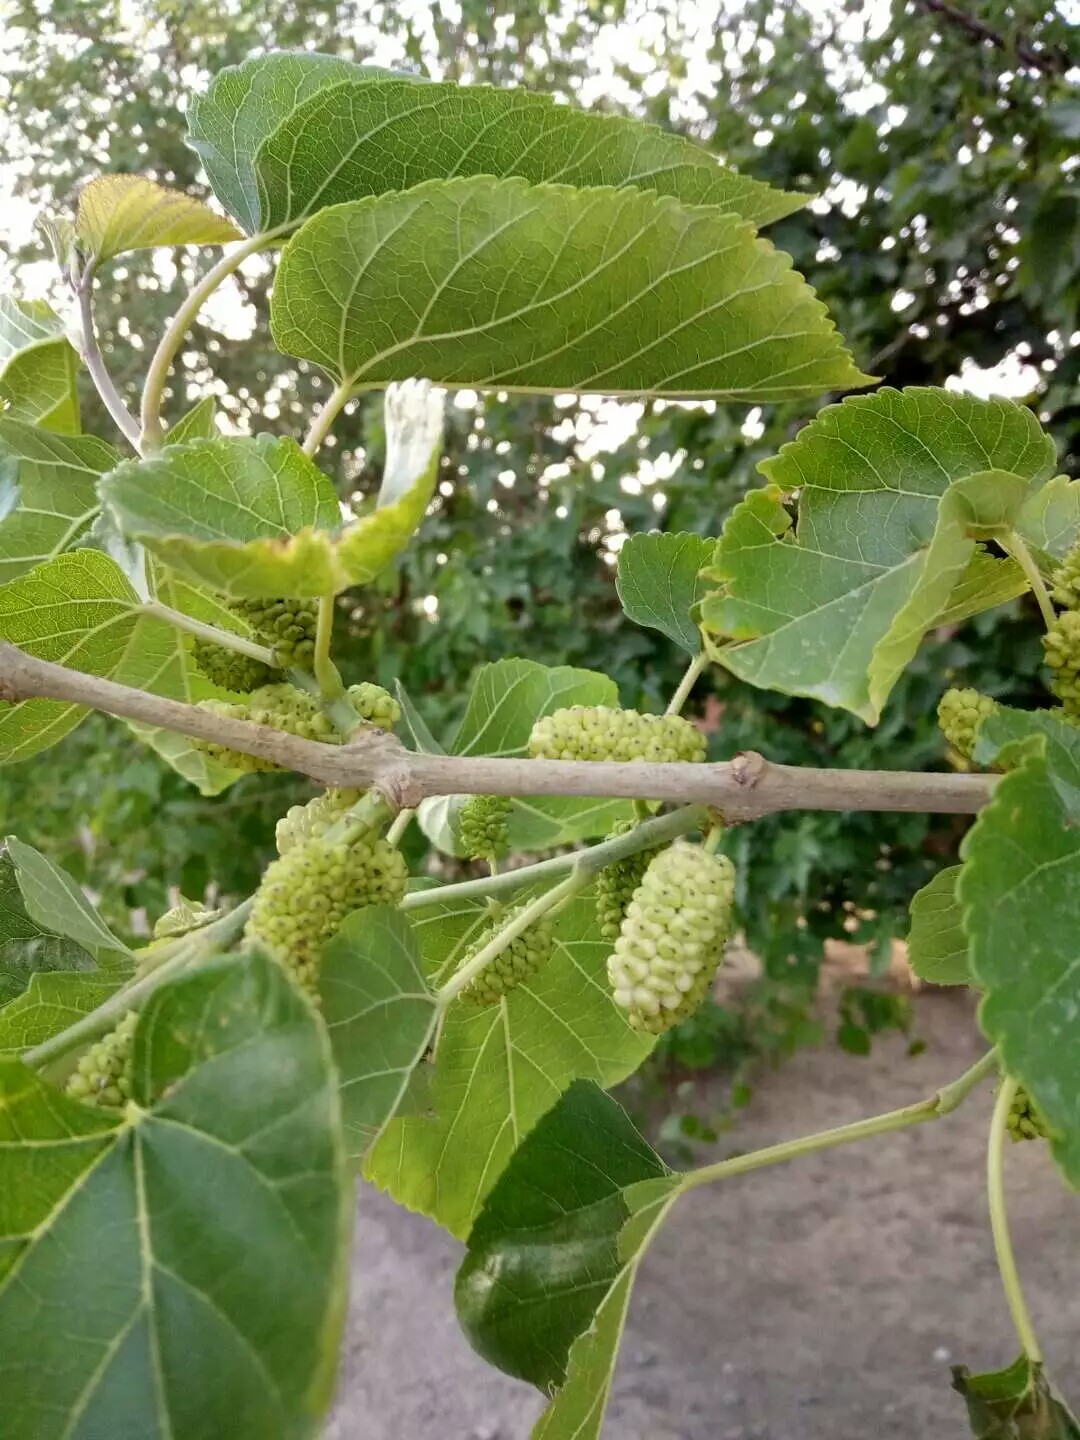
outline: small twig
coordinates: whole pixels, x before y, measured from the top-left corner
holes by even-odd
[[[990,775],[830,769],[773,764],[752,751],[716,764],[562,761],[426,754],[407,751],[394,736],[372,727],[342,746],[321,744],[141,691],[39,659],[0,641],[0,700],[16,701],[36,697],[60,700],[153,726],[158,726],[257,756],[335,787],[362,788],[375,784],[396,808],[414,808],[426,797],[452,794],[551,795],[637,799],[712,806],[730,823],[790,810],[877,811],[971,814],[984,807],[997,780]]]
[[[75,285],[80,315],[80,352],[86,368],[103,403],[117,427],[138,453],[140,449],[140,426],[123,401],[107,368],[98,342],[93,312],[93,283],[96,270],[95,263],[91,260],[85,266]]]
[[[197,620],[158,601],[149,601],[140,606],[141,613],[152,616],[205,640],[260,661],[270,667],[279,668],[271,649],[248,639],[234,631],[225,630]]]

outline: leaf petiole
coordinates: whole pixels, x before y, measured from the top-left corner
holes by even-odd
[[[987,1155],[987,1193],[995,1253],[1013,1323],[1023,1351],[1033,1365],[1042,1364],[1041,1350],[1023,1293],[1009,1229],[1004,1188],[1004,1143],[1009,1112],[1019,1087],[1015,1080],[1005,1077],[1000,1086],[990,1126]]]
[[[148,601],[140,607],[141,613],[156,618],[207,641],[248,656],[272,667],[279,668],[272,650],[233,631],[225,630],[200,621],[158,601]]]
[[[1023,538],[1014,530],[1001,542],[1020,567],[1038,604],[1043,619],[1048,630],[1054,626],[1057,618],[1042,576]]]

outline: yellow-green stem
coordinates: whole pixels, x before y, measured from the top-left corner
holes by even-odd
[[[404,809],[397,814],[386,835],[387,842],[396,848],[399,844],[416,812],[412,809]]]
[[[1016,1081],[1006,1077],[1000,1086],[991,1122],[987,1155],[987,1189],[990,1217],[996,1257],[1007,1301],[1017,1335],[1024,1353],[1033,1364],[1042,1364],[1041,1350],[1023,1293],[1009,1230],[1004,1185],[1004,1148],[1009,1111],[1019,1087]]]
[[[314,456],[329,432],[334,422],[352,395],[352,387],[350,383],[343,382],[336,387],[313,420],[303,444],[304,453],[310,457]]]
[[[270,247],[291,227],[286,226],[279,229],[250,237],[220,259],[189,294],[168,325],[152,358],[143,389],[141,412],[141,435],[139,447],[143,454],[160,449],[164,436],[161,414],[163,394],[170,369],[187,333],[205,301],[250,256]]]
[[[232,631],[227,631],[197,620],[158,601],[149,601],[140,606],[141,613],[152,616],[205,640],[263,662],[267,666],[278,668],[272,650]]]
[[[708,664],[708,657],[702,652],[691,661],[669,703],[665,713],[669,715],[679,715],[696,682]]]
[[[313,670],[323,698],[330,700],[341,697],[346,691],[339,672],[330,657],[335,608],[335,593],[329,592],[320,598],[318,613],[313,664]]]
[[[1012,531],[1004,543],[1005,547],[1020,566],[1036,599],[1044,622],[1048,630],[1056,624],[1056,615],[1043,578],[1025,542],[1017,532]]]

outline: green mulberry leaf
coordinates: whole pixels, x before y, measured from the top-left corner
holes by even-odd
[[[116,465],[116,452],[102,441],[90,436],[70,437],[0,416],[0,584],[9,581],[38,564],[83,542],[99,510],[97,487],[101,475]]]
[[[619,551],[617,570],[617,590],[624,612],[634,623],[658,630],[690,654],[695,656],[701,648],[700,632],[691,614],[695,605],[709,587],[699,574],[713,557],[718,541],[692,534],[642,534],[632,535]]]
[[[0,411],[9,418],[67,435],[77,435],[81,428],[76,383],[78,357],[68,340],[60,317],[43,301],[19,301],[0,295]]]

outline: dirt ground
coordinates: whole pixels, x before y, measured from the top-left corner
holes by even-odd
[[[963,1440],[967,1433],[961,1400],[950,1390],[950,1363],[990,1368],[1013,1359],[1017,1349],[1000,1289],[985,1212],[983,1143],[993,1093],[989,1084],[951,1118],[704,1189],[682,1201],[651,1250],[638,1280],[605,1431],[613,1440]],[[526,1440],[542,1404],[530,1388],[494,1373],[474,1356],[455,1325],[451,1287],[461,1248],[433,1225],[396,1208],[383,1196],[366,1190],[360,1200],[352,1305],[337,1408],[327,1433],[331,1440]],[[983,1051],[966,997],[941,992],[918,998],[919,1033],[929,1042],[927,1052],[909,1059],[900,1043],[880,1041],[869,1060],[848,1056],[831,1046],[803,1054],[761,1081],[743,1123],[709,1157],[764,1145],[916,1100],[962,1072]],[[1009,1147],[1008,1189],[1021,1274],[1050,1368],[1062,1390],[1080,1405],[1080,1201],[1059,1184],[1042,1144]]]

